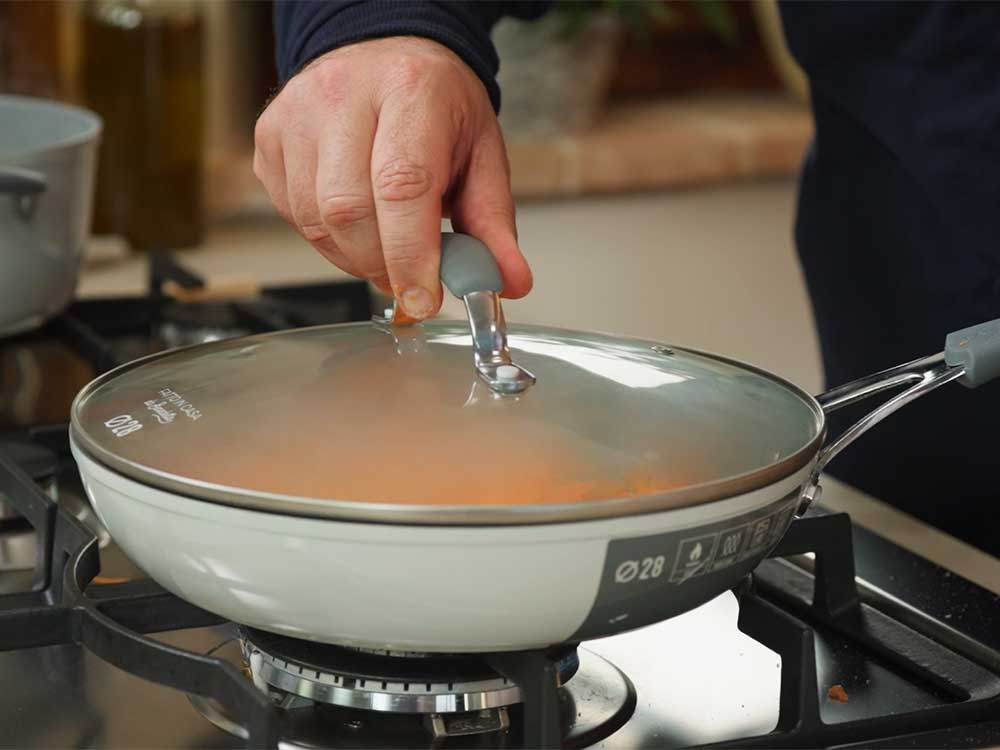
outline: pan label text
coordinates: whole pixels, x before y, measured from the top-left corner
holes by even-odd
[[[645,557],[640,560],[626,560],[617,567],[615,573],[615,583],[624,584],[637,579],[641,581],[661,577],[666,559],[662,554],[649,557]]]
[[[164,399],[162,403],[167,404],[173,407],[193,421],[200,419],[204,414],[180,394],[170,388],[164,388],[159,391],[159,395]]]
[[[569,640],[587,640],[615,634],[626,628],[635,628],[675,616],[704,603],[737,584],[783,536],[799,503],[797,489],[757,509],[724,515],[711,521],[643,536],[613,538],[608,541],[593,604],[589,613]]]
[[[165,401],[148,400],[143,403],[151,413],[152,411],[153,416],[159,424],[168,424],[174,421],[176,417],[176,412],[172,412],[164,406]]]
[[[105,422],[104,424],[115,436],[120,438],[142,429],[143,424],[128,414],[124,414],[113,417]]]

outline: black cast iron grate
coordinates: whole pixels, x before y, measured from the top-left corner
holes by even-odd
[[[362,281],[341,281],[319,284],[314,283],[263,288],[256,298],[204,303],[177,302],[164,291],[165,282],[173,282],[185,289],[192,290],[204,288],[206,282],[167,253],[152,253],[149,258],[148,275],[149,293],[143,297],[121,297],[79,300],[38,330],[22,337],[33,340],[55,340],[63,343],[90,365],[97,376],[140,355],[122,357],[115,344],[118,337],[135,336],[146,339],[155,337],[157,326],[172,322],[197,324],[219,320],[246,333],[262,333],[297,327],[365,320],[369,319],[373,310],[373,302],[367,283]]]
[[[979,742],[1000,738],[1000,663],[978,663],[948,647],[931,637],[934,627],[915,620],[906,625],[863,601],[855,582],[850,519],[844,514],[810,516],[796,521],[777,548],[740,591],[739,629],[782,656],[779,719],[770,734],[718,743],[727,747],[820,747],[853,745],[932,746],[951,742],[946,730],[975,725]],[[0,651],[76,643],[124,671],[174,689],[216,700],[247,730],[247,747],[276,747],[283,728],[283,715],[238,669],[223,659],[184,650],[147,637],[152,633],[222,624],[223,620],[178,598],[148,580],[89,586],[99,569],[98,539],[71,515],[63,511],[9,460],[0,454],[0,490],[36,530],[41,554],[31,592],[0,596]],[[821,721],[813,629],[806,619],[836,630],[908,674],[932,684],[950,700],[942,706],[830,725]],[[522,687],[525,699],[521,743],[526,747],[557,747],[560,743],[556,666],[545,651],[492,654],[490,666]],[[808,552],[816,553],[813,574],[787,559]],[[64,443],[57,432],[49,431],[49,441]],[[992,651],[985,660],[1000,660]]]

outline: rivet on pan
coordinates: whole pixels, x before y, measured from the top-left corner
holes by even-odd
[[[352,730],[360,730],[363,726],[363,721],[356,719],[352,719],[345,722],[345,727]]]
[[[674,354],[674,352],[671,348],[661,345],[654,345],[649,348],[655,352],[663,355],[670,356]]]

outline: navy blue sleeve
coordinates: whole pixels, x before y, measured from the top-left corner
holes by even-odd
[[[326,52],[353,42],[374,38],[407,35],[428,38],[440,43],[459,55],[484,82],[495,110],[500,110],[500,93],[495,79],[499,62],[489,35],[493,24],[505,14],[523,18],[534,18],[545,12],[549,2],[493,2],[470,0],[435,1],[423,0],[278,0],[274,6],[277,61],[280,83],[284,83],[313,59]]]

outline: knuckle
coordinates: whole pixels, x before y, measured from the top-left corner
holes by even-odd
[[[507,200],[498,196],[490,196],[479,203],[477,212],[481,218],[491,223],[513,224],[516,216],[516,209],[512,200]]]
[[[407,243],[405,244],[397,244],[384,249],[384,255],[387,265],[391,265],[397,268],[407,266],[418,266],[427,262],[429,257],[425,248],[415,244]]]
[[[376,283],[388,279],[387,269],[383,266],[373,267],[368,267],[362,266],[357,269],[357,276]]]
[[[253,173],[256,177],[265,187],[270,188],[269,183],[273,180],[277,179],[276,166],[269,158],[266,152],[259,147],[254,149],[252,164],[252,169]]]
[[[254,143],[256,150],[263,151],[271,146],[274,138],[270,124],[269,112],[271,111],[270,106],[260,117],[255,124],[254,129]]]
[[[428,193],[434,185],[434,180],[429,170],[410,159],[398,158],[390,161],[378,169],[373,182],[376,197],[383,201],[402,201],[418,199]]]
[[[322,224],[312,224],[308,223],[299,225],[299,230],[304,239],[310,242],[319,242],[323,240],[329,239],[329,233],[326,227]]]
[[[390,69],[390,77],[393,84],[397,87],[406,90],[418,88],[433,66],[433,62],[423,57],[414,55],[405,55],[396,59]]]
[[[319,203],[322,219],[326,226],[336,231],[343,231],[348,230],[372,218],[372,209],[367,196],[335,195],[321,198]]]
[[[353,274],[353,268],[348,268],[350,262],[341,249],[332,239],[327,239],[311,243],[319,252],[329,259],[336,265]]]
[[[347,258],[335,247],[318,244],[313,247],[327,260],[338,268],[351,275],[356,276],[355,270]]]
[[[348,89],[348,78],[350,67],[345,61],[332,58],[321,61],[311,72],[311,86],[316,86],[328,104],[332,102],[337,102],[343,99]]]

